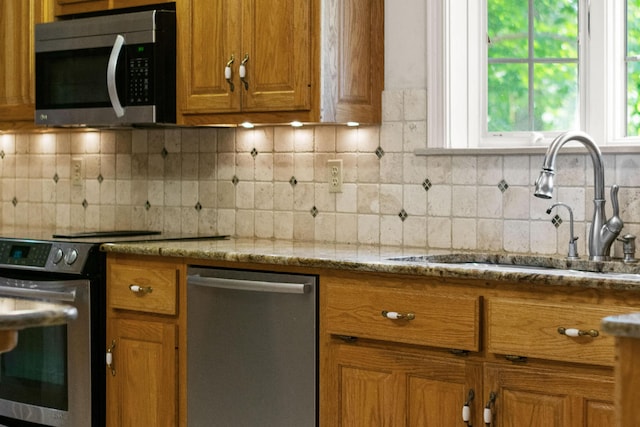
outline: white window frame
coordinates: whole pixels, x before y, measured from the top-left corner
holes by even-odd
[[[489,148],[506,150],[524,148],[546,147],[558,133],[519,132],[500,134],[487,134],[484,120],[486,116],[485,99],[487,79],[486,74],[486,0],[428,0],[427,5],[427,149],[480,149]],[[580,117],[582,130],[587,132],[602,146],[631,146],[640,144],[640,137],[626,137],[626,123],[625,42],[624,0],[580,0],[580,58],[579,69],[581,106]]]

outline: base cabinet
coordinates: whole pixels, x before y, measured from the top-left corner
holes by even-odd
[[[184,393],[179,389],[184,386],[184,368],[180,363],[179,351],[185,348],[179,341],[180,333],[185,327],[184,305],[186,268],[180,263],[165,262],[156,258],[116,256],[110,254],[107,260],[107,336],[106,348],[107,356],[107,427],[136,427],[143,426],[166,427],[184,426]]]
[[[457,426],[530,427],[598,427],[615,425],[613,358],[613,338],[597,329],[602,313],[629,312],[635,303],[627,297],[616,299],[606,295],[569,298],[559,290],[528,292],[516,283],[512,288],[508,283],[476,286],[472,279],[467,282],[392,275],[344,274],[340,277],[321,276],[321,360],[324,365],[321,383],[321,426],[360,426],[453,427]],[[562,333],[567,325],[584,332],[580,337]]]

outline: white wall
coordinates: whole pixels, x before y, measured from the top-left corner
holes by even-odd
[[[434,0],[386,0],[385,5],[385,90],[426,88],[426,2]]]

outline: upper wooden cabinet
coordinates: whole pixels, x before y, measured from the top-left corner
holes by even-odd
[[[51,21],[54,17],[50,2],[46,0],[27,1],[21,0],[5,0],[0,3],[0,32],[3,42],[0,52],[0,128],[13,129],[32,126],[34,119],[35,96],[34,81],[34,26],[38,23]]]
[[[143,6],[152,5],[160,3],[162,1],[154,0],[55,0],[55,15],[59,16],[79,14],[93,12],[98,12],[107,10]]]
[[[381,115],[381,94],[383,87],[383,35],[384,7],[383,0],[279,0],[275,1],[243,0],[187,0],[177,3],[178,23],[178,100],[179,121],[183,124],[237,124],[247,120],[257,123],[284,123],[295,120],[306,122],[337,122],[356,121],[364,123],[380,122]]]

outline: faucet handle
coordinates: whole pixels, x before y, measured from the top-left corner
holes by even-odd
[[[616,183],[611,186],[610,192],[610,196],[612,204],[613,214],[614,218],[619,216],[619,212],[618,193],[619,187]]]
[[[612,217],[606,222],[606,226],[610,233],[612,233],[614,238],[619,234],[622,229],[624,225],[623,221],[619,216],[619,211],[618,194],[619,186],[615,184],[611,186],[610,194],[613,212]]]

